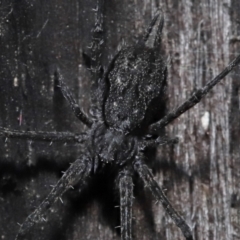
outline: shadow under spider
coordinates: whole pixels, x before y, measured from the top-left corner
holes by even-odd
[[[77,185],[63,196],[65,206],[57,206],[58,212],[56,216],[51,216],[50,219],[52,219],[49,235],[55,236],[51,239],[56,239],[63,240],[68,238],[64,237],[70,233],[68,232],[73,232],[74,223],[79,216],[85,215],[86,209],[95,202],[98,204],[100,211],[102,223],[107,225],[120,236],[120,231],[114,227],[121,225],[120,224],[120,217],[119,208],[115,207],[119,205],[118,191],[115,187],[115,182],[117,171],[110,166],[107,165],[102,172],[88,179],[87,186],[79,193]],[[57,161],[53,159],[41,157],[38,157],[34,166],[29,166],[21,164],[21,166],[16,166],[15,162],[0,161],[0,175],[1,179],[6,179],[0,185],[0,194],[6,198],[13,193],[17,196],[22,196],[21,190],[26,182],[37,178],[42,173],[53,175],[60,179],[62,174],[61,172],[68,168],[69,162],[73,162],[74,158],[65,160]],[[134,193],[138,205],[146,218],[144,221],[147,223],[148,228],[155,233],[154,215],[152,208],[152,202],[153,198],[148,196],[148,192],[143,191],[143,184],[134,177],[135,188]],[[165,161],[160,161],[155,159],[155,154],[156,150],[152,149],[151,154],[149,154],[149,163],[155,163],[154,172],[165,171],[173,172],[181,178],[185,178],[186,174],[181,173],[180,169],[178,169],[176,165],[173,169],[172,164],[168,165]],[[34,227],[34,235],[38,232],[39,226],[49,225],[44,223]],[[57,222],[57,215],[61,215],[62,220],[60,224]],[[31,199],[26,199],[26,201],[31,201]],[[41,197],[44,198],[40,191]],[[64,229],[59,226],[64,226]],[[36,194],[38,194],[37,189],[36,190]]]

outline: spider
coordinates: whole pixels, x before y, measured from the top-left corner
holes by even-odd
[[[16,239],[22,239],[33,225],[45,219],[54,203],[61,195],[78,182],[87,182],[90,177],[110,165],[113,169],[117,169],[116,185],[119,190],[120,199],[121,233],[122,239],[131,239],[133,192],[133,174],[136,172],[153,194],[156,199],[161,202],[164,208],[182,232],[186,239],[193,239],[190,228],[169,202],[164,193],[153,177],[151,171],[145,163],[146,158],[145,150],[150,147],[173,142],[175,139],[167,139],[161,135],[161,130],[168,124],[200,101],[203,96],[207,93],[240,62],[240,56],[234,59],[226,69],[202,88],[198,90],[186,101],[174,110],[163,117],[159,117],[166,87],[167,75],[167,62],[162,55],[160,50],[162,29],[164,21],[162,12],[158,11],[152,20],[145,34],[136,45],[122,48],[111,61],[105,72],[100,63],[100,56],[102,49],[102,23],[101,4],[99,4],[96,14],[97,16],[92,39],[90,56],[84,54],[85,62],[91,73],[93,82],[91,99],[92,103],[91,116],[85,115],[76,102],[65,83],[60,69],[56,67],[55,76],[63,95],[68,102],[77,118],[89,128],[86,133],[80,134],[41,132],[30,131],[26,132],[16,131],[0,127],[0,135],[7,137],[23,138],[36,140],[53,141],[77,142],[85,145],[85,152],[71,165],[46,198],[34,212],[30,214],[21,226]]]

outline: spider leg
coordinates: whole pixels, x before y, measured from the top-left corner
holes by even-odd
[[[55,202],[60,198],[62,194],[66,191],[73,185],[80,181],[84,183],[86,179],[89,175],[91,168],[91,162],[86,158],[82,158],[84,159],[79,159],[77,160],[72,164],[71,165],[58,182],[53,188],[52,190],[45,200],[40,204],[38,208],[27,217],[25,221],[21,226],[17,236],[16,236],[15,240],[22,239],[23,239],[25,235],[35,223],[38,223],[44,220],[44,217],[48,215],[50,213],[50,209]]]
[[[187,100],[182,104],[176,108],[176,109],[169,113],[159,121],[153,124],[149,127],[148,133],[152,134],[157,133],[157,131],[167,125],[182,114],[194,106],[198,103],[199,103],[202,98],[219,82],[227,75],[233,70],[233,68],[237,66],[240,62],[240,55],[238,55],[221,73],[211,80],[203,87],[199,89]]]
[[[164,208],[169,215],[173,220],[175,223],[181,230],[183,234],[187,240],[193,240],[193,237],[191,231],[189,227],[183,219],[177,212],[170,203],[160,187],[156,181],[155,181],[153,176],[150,170],[147,166],[147,165],[143,163],[140,159],[136,159],[138,160],[134,162],[134,167],[135,171],[139,173],[140,178],[144,181],[145,185],[149,188],[157,200],[161,201],[162,204]]]
[[[132,238],[132,214],[133,194],[133,187],[132,176],[131,176],[129,171],[125,170],[119,173],[119,180],[120,200],[120,205],[121,225],[121,239],[124,240],[131,240]]]
[[[26,139],[33,140],[48,141],[52,142],[53,141],[74,142],[82,143],[82,142],[86,140],[86,135],[84,134],[75,134],[67,132],[52,132],[36,131],[38,132],[32,131],[23,131],[11,130],[7,128],[0,127],[0,136],[8,138],[13,138]]]
[[[92,124],[92,121],[85,115],[76,102],[71,93],[69,89],[66,85],[63,78],[62,73],[61,75],[59,68],[56,73],[55,71],[56,82],[57,80],[59,84],[59,86],[64,97],[69,103],[76,117],[82,122],[90,128]]]

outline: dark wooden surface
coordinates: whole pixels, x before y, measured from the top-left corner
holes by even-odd
[[[95,1],[65,1],[53,0],[17,1],[0,1],[0,125],[18,130],[66,131],[79,132],[84,131],[83,125],[77,121],[58,90],[54,85],[53,72],[56,65],[60,67],[68,85],[83,108],[87,113],[89,105],[89,89],[90,75],[83,65],[82,52],[89,51],[87,47],[91,40],[91,32],[94,22]],[[159,156],[156,160],[153,171],[156,175],[156,179],[165,190],[167,196],[193,229],[195,239],[240,239],[240,194],[239,190],[240,162],[240,67],[238,67],[217,86],[202,102],[166,128],[168,136],[178,136],[180,140],[179,144],[173,147],[159,148]],[[106,1],[104,17],[104,44],[103,63],[106,68],[109,59],[116,51],[118,45],[123,39],[128,45],[133,44],[149,23],[158,6],[164,11],[165,23],[163,38],[163,48],[167,56],[171,56],[168,81],[169,110],[185,100],[196,88],[200,87],[219,72],[240,52],[240,20],[239,16],[240,4],[238,0],[228,1],[182,1],[116,1]],[[0,238],[9,240],[14,239],[19,227],[24,220],[46,196],[69,164],[76,159],[80,151],[79,145],[55,143],[51,144],[0,138]],[[77,189],[70,191],[63,196],[63,204],[57,202],[47,222],[33,228],[28,238],[38,240],[42,239],[61,240],[94,239],[120,239],[119,232],[115,227],[119,225],[119,212],[114,206],[118,204],[117,196],[105,177],[100,177],[90,182],[89,187],[80,194]],[[165,213],[160,204],[156,205],[148,190],[144,195],[141,186],[136,188],[135,194],[133,231],[134,239],[183,239],[182,235]],[[209,124],[205,128],[202,120],[203,115],[209,115]]]

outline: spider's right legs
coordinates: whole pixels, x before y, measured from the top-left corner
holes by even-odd
[[[103,20],[104,4],[105,0],[96,0],[97,3],[94,9],[91,10],[94,12],[95,23],[94,21],[94,26],[91,31],[92,33],[91,43],[88,46],[86,50],[83,54],[83,59],[87,67],[90,71],[91,75],[91,111],[93,116],[101,117],[102,109],[102,103],[103,99],[102,95],[105,84],[102,79],[103,79],[103,75],[104,71],[101,63],[104,43],[103,28]]]
[[[132,238],[132,214],[133,194],[133,186],[132,177],[129,171],[125,170],[119,173],[119,180],[120,200],[120,205],[121,225],[121,239],[124,240],[131,240]]]
[[[96,110],[101,112],[101,106],[99,106],[99,100],[101,103],[101,90],[99,84],[99,82],[102,77],[103,73],[103,69],[101,65],[101,59],[103,42],[103,16],[104,0],[98,0],[97,3],[96,9],[93,9],[95,16],[95,25],[92,30],[93,34],[91,43],[89,47],[90,49],[90,56],[83,52],[83,56],[85,63],[89,69],[91,73],[91,79],[92,77],[91,86],[91,101],[92,105]],[[64,82],[58,68],[57,73],[57,79],[63,95],[70,105],[77,118],[90,128],[92,124],[92,120],[87,117],[80,108],[76,102],[68,88]]]
[[[55,202],[60,198],[62,194],[75,184],[81,181],[83,184],[88,176],[89,176],[91,168],[91,161],[87,158],[85,157],[81,159],[77,159],[68,169],[63,175],[61,179],[58,182],[53,188],[49,195],[47,197],[39,206],[36,210],[27,217],[25,221],[21,226],[17,236],[15,240],[25,239],[24,238],[25,234],[27,233],[34,224],[44,221],[46,216],[50,213],[50,209]]]

